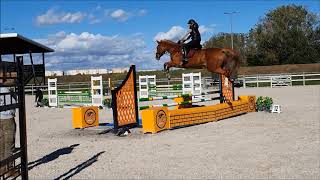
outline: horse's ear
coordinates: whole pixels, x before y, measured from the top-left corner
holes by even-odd
[[[158,40],[155,41],[159,44],[161,42]]]

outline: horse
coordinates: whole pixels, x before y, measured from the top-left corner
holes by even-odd
[[[239,53],[238,53],[232,49],[228,48],[211,48],[195,50],[193,49],[190,50],[189,55],[193,53],[192,57],[189,57],[187,64],[183,64],[182,61],[183,56],[182,51],[182,45],[169,40],[162,40],[157,42],[157,46],[156,59],[159,60],[166,53],[170,53],[170,61],[164,63],[164,70],[168,75],[170,67],[193,69],[206,69],[210,72],[219,74],[224,75],[229,78],[234,78],[237,74],[238,70],[240,66],[240,62]]]

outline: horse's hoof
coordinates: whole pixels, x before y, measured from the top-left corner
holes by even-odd
[[[171,77],[168,73],[167,75],[167,79],[170,80],[171,78]]]

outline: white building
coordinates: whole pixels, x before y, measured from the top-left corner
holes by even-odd
[[[75,75],[79,74],[86,75],[106,74],[111,73],[123,73],[128,72],[129,68],[114,68],[110,70],[106,69],[78,69],[74,70],[60,71],[46,71],[45,75],[48,76],[56,76],[71,75]]]
[[[65,71],[65,75],[71,75],[84,74],[88,75],[103,74],[107,74],[108,72],[108,70],[106,69],[80,69],[76,70],[71,70]]]
[[[111,73],[121,73],[128,72],[129,68],[113,68],[111,71]]]
[[[63,71],[47,71],[46,69],[45,74],[45,76],[63,76]]]

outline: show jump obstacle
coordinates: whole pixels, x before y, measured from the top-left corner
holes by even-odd
[[[149,98],[163,96],[174,96],[184,94],[200,95],[202,94],[201,78],[201,74],[200,72],[198,73],[194,73],[182,74],[182,84],[161,85],[157,85],[156,82],[156,75],[151,75],[139,76],[139,98]]]
[[[128,129],[131,128],[136,127],[139,125],[138,118],[138,108],[137,93],[136,78],[136,74],[135,65],[132,65],[126,77],[119,87],[118,87],[111,91],[112,95],[112,107],[113,111],[114,127],[114,132],[117,133],[120,128]]]
[[[48,79],[48,95],[49,105],[50,107],[54,107],[66,105],[88,105],[99,106],[103,106],[103,93],[102,76],[98,76],[98,77],[91,76],[91,91],[89,92],[75,91],[63,92],[58,91],[57,84],[57,78],[52,79]]]
[[[174,99],[175,102],[163,104],[152,105],[148,105],[140,106],[139,110],[147,109],[153,107],[164,107],[162,106],[170,107],[175,106],[179,108],[183,107],[188,106],[193,103],[205,102],[217,100],[221,103],[225,102],[234,101],[234,86],[232,82],[228,81],[228,79],[223,76],[220,76],[219,86],[219,90],[215,90],[207,92],[207,94],[202,94],[201,77],[201,73],[189,73],[182,75],[183,83],[182,85],[184,94],[176,95],[164,96],[139,98],[139,102],[144,101],[152,101],[168,99]],[[144,78],[140,78],[141,76],[139,76],[139,81],[143,83],[140,86],[143,90],[148,89],[143,87],[151,86],[144,82],[149,82],[148,76],[142,76]],[[204,96],[209,94],[214,95],[212,94],[216,94],[219,96],[208,98]],[[153,83],[156,77],[152,76],[152,81]],[[145,81],[140,80],[142,79]]]
[[[221,91],[224,97],[224,102],[216,105],[169,110],[168,107],[154,107],[147,109],[141,111],[142,115],[142,124],[144,133],[156,133],[166,129],[170,129],[182,126],[191,125],[215,121],[242,114],[255,111],[255,96],[239,96],[237,101],[234,100],[234,96],[232,82],[225,77],[221,77]],[[120,128],[129,128],[138,126],[138,108],[137,97],[136,80],[135,67],[133,64],[126,78],[119,87],[112,91],[112,98],[114,122],[114,128],[116,131]]]

